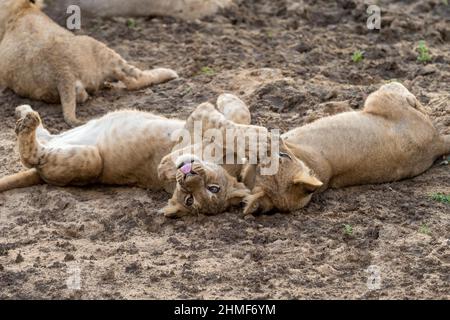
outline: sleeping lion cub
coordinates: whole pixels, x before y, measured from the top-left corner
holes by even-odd
[[[161,68],[150,70],[142,71],[127,63],[123,58],[103,44],[88,36],[77,36],[56,24],[49,18],[30,0],[0,0],[0,86],[9,87],[18,94],[22,96],[51,103],[61,103],[65,121],[70,125],[75,126],[81,124],[76,115],[76,104],[85,102],[89,97],[88,93],[92,93],[101,88],[106,81],[122,81],[129,90],[133,90],[174,79],[178,76],[173,70]]]
[[[338,188],[348,186],[389,182],[417,176],[431,167],[436,159],[445,154],[450,154],[450,135],[440,136],[419,101],[403,85],[394,82],[383,86],[368,97],[363,110],[343,113],[323,118],[304,126],[291,130],[281,136],[278,155],[279,167],[275,175],[260,175],[262,164],[246,166],[242,173],[243,180],[253,193],[245,199],[246,205],[244,213],[267,212],[273,209],[281,211],[293,211],[308,205],[314,192],[320,192],[330,188]],[[235,130],[234,136],[244,136],[253,126],[234,124],[224,119],[216,125],[223,130]],[[246,146],[248,157],[250,149]]]
[[[154,190],[165,190],[171,194],[175,189],[174,197],[163,211],[169,216],[179,216],[189,213],[203,213],[208,214],[219,213],[238,203],[251,192],[235,178],[236,172],[228,172],[223,167],[197,159],[192,155],[179,156],[175,163],[160,164],[162,158],[171,153],[178,142],[174,140],[172,134],[178,130],[184,129],[187,122],[175,119],[169,119],[149,113],[131,110],[114,112],[58,135],[52,135],[43,127],[39,115],[26,104],[15,109],[18,119],[16,129],[21,160],[29,170],[0,179],[0,192],[45,183],[61,186],[99,183],[117,185],[131,185]],[[218,97],[216,113],[223,115],[228,121],[245,124],[250,123],[250,114],[245,104],[233,95],[225,94]],[[213,105],[206,103],[197,108],[202,108],[206,105]],[[188,193],[191,199],[185,199]]]

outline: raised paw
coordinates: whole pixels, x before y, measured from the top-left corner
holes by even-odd
[[[16,126],[15,131],[17,135],[23,133],[27,134],[33,132],[40,125],[41,121],[40,117],[38,113],[34,111],[30,111],[32,112],[27,112],[24,117],[20,119],[16,122]]]
[[[16,107],[15,111],[15,115],[17,120],[24,118],[27,113],[32,112],[33,112],[33,110],[30,105],[21,105],[17,107]]]
[[[249,125],[251,122],[251,115],[247,105],[240,99],[236,96],[232,94],[225,93],[220,95],[217,100],[217,106],[219,111],[224,114],[225,117],[229,120],[239,124],[244,124]]]
[[[220,95],[219,96],[217,100],[217,107],[222,113],[226,106],[231,104],[243,105],[244,108],[246,108],[246,106],[244,102],[239,98],[235,95],[228,93],[224,93]]]

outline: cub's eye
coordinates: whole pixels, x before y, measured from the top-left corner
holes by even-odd
[[[286,153],[282,152],[279,153],[280,158],[287,158],[291,160],[292,160],[290,155]]]
[[[186,206],[190,206],[189,207],[193,205],[194,201],[194,197],[192,195],[188,195],[186,196],[184,201]]]
[[[211,192],[214,193],[218,193],[220,191],[220,187],[216,185],[209,185],[208,187],[207,185],[207,189]]]

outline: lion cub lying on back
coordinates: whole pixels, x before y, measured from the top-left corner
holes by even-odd
[[[75,115],[76,104],[85,102],[88,98],[88,93],[94,92],[103,86],[106,81],[122,81],[129,90],[133,90],[174,79],[178,76],[173,70],[161,68],[152,70],[142,71],[130,65],[116,53],[105,45],[88,36],[77,36],[57,25],[29,0],[0,0],[0,86],[9,87],[18,94],[22,96],[51,103],[61,103],[65,121],[72,126],[82,124]]]
[[[266,212],[273,209],[281,211],[293,211],[308,205],[314,192],[320,192],[330,188],[338,188],[347,186],[390,182],[417,176],[431,167],[436,159],[443,155],[450,154],[450,135],[442,136],[437,131],[418,100],[403,85],[394,82],[383,86],[368,97],[362,111],[343,113],[323,118],[312,123],[287,132],[281,136],[278,158],[279,166],[275,175],[260,175],[261,165],[248,166],[243,174],[247,186],[252,189],[252,195],[245,198],[246,205],[245,213]],[[219,126],[226,130],[236,130],[235,135],[245,135],[250,126],[235,124],[225,120]]]
[[[184,129],[187,122],[175,119],[169,119],[149,113],[131,110],[114,112],[58,135],[51,135],[43,126],[38,113],[32,110],[30,106],[24,105],[15,109],[18,119],[16,129],[21,160],[29,170],[0,179],[0,192],[44,183],[60,186],[99,183],[117,185],[130,185],[155,190],[165,190],[170,193],[174,192],[174,197],[164,211],[167,216],[182,215],[189,213],[200,213],[211,214],[223,212],[250,194],[245,185],[237,181],[236,177],[238,170],[229,172],[221,166],[197,159],[194,155],[177,156],[175,163],[160,163],[163,157],[170,154],[178,143],[172,134]],[[231,123],[250,124],[250,114],[245,104],[233,95],[225,94],[218,97],[216,113],[222,115]],[[213,106],[207,103],[197,107],[201,109],[206,105]]]

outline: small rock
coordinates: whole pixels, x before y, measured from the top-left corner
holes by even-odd
[[[64,261],[71,261],[75,260],[75,257],[71,254],[66,254],[64,258]]]
[[[240,251],[236,251],[231,254],[231,255],[233,258],[240,259],[244,259],[245,257],[244,253]]]
[[[312,47],[306,43],[302,42],[303,43],[300,43],[294,47],[294,51],[295,50],[300,53],[303,53],[308,52],[312,50]]]
[[[140,264],[136,262],[134,262],[125,268],[125,272],[127,273],[131,273],[138,274],[140,273],[142,268]]]
[[[4,269],[3,265],[0,264],[0,271],[3,271]]]
[[[433,65],[426,65],[426,66],[420,69],[419,72],[420,75],[427,75],[432,74],[437,72],[437,68]]]
[[[250,221],[254,221],[255,220],[255,216],[251,214],[248,214],[244,215],[244,220]]]
[[[49,267],[50,268],[62,268],[66,265],[60,262],[56,261],[52,263]]]
[[[337,92],[336,90],[332,90],[324,94],[323,98],[325,101],[337,97]]]
[[[24,261],[24,260],[23,256],[19,253],[16,258],[15,261],[15,263],[20,263]]]
[[[115,272],[112,270],[107,271],[105,274],[102,275],[101,279],[106,282],[111,281],[115,279]]]

